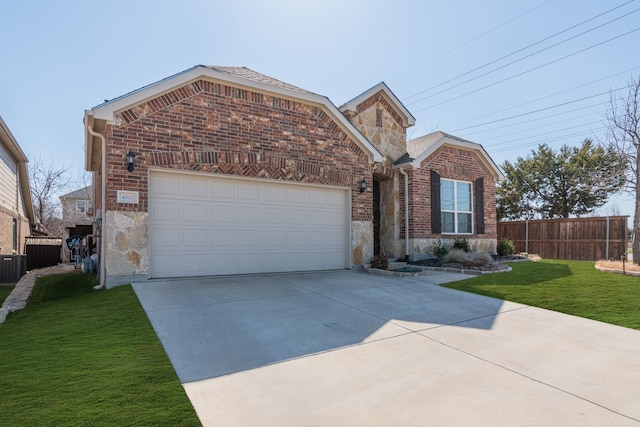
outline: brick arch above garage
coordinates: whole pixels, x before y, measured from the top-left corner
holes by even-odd
[[[322,107],[205,81],[196,81],[119,113],[115,125],[107,125],[107,179],[110,185],[107,189],[107,209],[138,211],[147,211],[147,192],[148,167],[193,170],[213,173],[266,178],[288,181],[356,187],[361,178],[372,179],[372,165],[363,149],[337,125]],[[370,195],[355,192],[352,198],[353,220],[370,220]],[[116,203],[117,189],[140,191],[140,204],[131,206]],[[136,169],[130,174],[124,166],[124,156],[130,150],[136,154]]]

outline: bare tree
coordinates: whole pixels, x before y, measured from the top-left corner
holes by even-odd
[[[635,196],[635,209],[633,223],[633,240],[632,247],[634,264],[640,264],[640,239],[637,238],[640,231],[640,77],[629,85],[629,90],[626,96],[615,96],[611,93],[606,116],[608,124],[608,143],[626,158],[627,171],[626,176],[626,190]]]
[[[58,196],[67,189],[71,181],[67,168],[57,166],[52,162],[46,165],[41,158],[38,158],[30,162],[29,175],[36,222],[41,224],[48,231],[49,235],[62,236],[62,224],[60,206]]]

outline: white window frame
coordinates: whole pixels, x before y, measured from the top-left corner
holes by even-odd
[[[88,200],[76,200],[76,213],[84,214],[88,214],[87,213],[90,208],[90,201]]]
[[[441,193],[440,197],[441,201],[441,216],[445,213],[453,213],[454,217],[454,231],[444,231],[445,223],[441,218],[442,234],[459,235],[474,235],[474,214],[473,210],[474,202],[474,193],[473,182],[460,180],[441,178]],[[469,184],[470,202],[470,210],[468,211],[458,210],[458,183]],[[454,206],[454,210],[444,209],[443,205],[442,188],[442,183],[446,181],[454,183],[453,188],[454,192],[453,196]],[[458,214],[466,214],[470,215],[471,230],[468,232],[459,232],[458,227]]]

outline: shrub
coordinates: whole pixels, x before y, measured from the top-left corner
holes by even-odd
[[[450,245],[446,242],[441,241],[443,240],[438,239],[431,244],[431,250],[434,255],[438,257],[438,259],[442,260],[443,258],[451,249]]]
[[[468,267],[480,267],[489,265],[493,264],[493,258],[490,253],[484,252],[475,252],[467,254],[467,261],[464,262],[464,265]]]
[[[377,255],[372,258],[371,263],[371,268],[380,269],[387,269],[388,267],[388,257],[384,255]]]
[[[515,253],[515,247],[512,241],[508,239],[504,238],[503,237],[498,244],[496,249],[499,256],[503,256],[510,255]]]
[[[453,243],[453,248],[456,249],[460,249],[467,253],[470,252],[470,247],[468,242],[466,238],[461,238],[463,239],[456,238]]]
[[[459,248],[456,248],[449,251],[443,258],[444,262],[451,263],[458,263],[463,264],[468,261],[468,253],[463,250]]]

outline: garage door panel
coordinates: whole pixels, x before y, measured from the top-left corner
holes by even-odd
[[[292,205],[299,204],[306,204],[306,194],[304,189],[300,188],[292,188],[287,188],[287,202]]]
[[[287,225],[302,225],[306,224],[307,220],[306,210],[302,209],[296,209],[292,208],[287,210]]]
[[[349,227],[347,210],[349,205],[348,190],[307,186],[299,184],[266,182],[206,175],[201,177],[189,174],[152,172],[149,197],[150,215],[150,253],[152,277],[169,277],[238,274],[332,269],[348,267]],[[169,190],[158,188],[166,183],[170,184]]]
[[[211,231],[211,239],[210,241],[212,248],[221,248],[234,247],[236,244],[236,234],[235,230],[231,229],[215,229]]]
[[[212,197],[216,199],[223,199],[236,200],[236,187],[233,181],[227,181],[221,180],[223,181],[215,181],[211,183],[212,191]]]
[[[237,208],[237,221],[242,224],[260,224],[259,208],[255,206],[248,206],[244,205]]]
[[[248,247],[252,248],[258,246],[260,242],[260,230],[237,230],[237,248],[244,247]]]
[[[198,273],[202,274],[206,274],[209,268],[209,256],[205,253],[193,253],[189,254],[183,254],[183,264],[186,271],[191,275],[195,275]]]
[[[286,230],[282,230],[268,230],[264,231],[265,239],[265,246],[271,249],[276,248],[287,248],[287,239]]]
[[[324,211],[323,211],[312,210],[308,211],[308,223],[310,226],[319,225],[325,225],[327,222],[327,216],[328,212]]]
[[[183,275],[185,270],[182,264],[182,255],[162,254],[164,255],[151,255],[151,261],[154,266],[155,274],[157,274],[157,277],[178,277],[181,275]]]
[[[237,199],[243,201],[259,202],[259,186],[247,183],[238,183],[237,186]]]
[[[327,193],[323,191],[314,190],[310,190],[308,193],[308,204],[312,206],[326,206],[327,202]]]
[[[265,202],[276,202],[281,203],[286,201],[286,189],[282,187],[278,186],[265,186]]]
[[[185,223],[208,223],[208,205],[205,203],[185,203],[182,205],[183,213],[182,217]]]
[[[308,236],[308,242],[310,245],[314,245],[326,247],[331,248],[336,248],[340,245],[336,245],[336,241],[339,241],[343,233],[336,232],[322,231],[309,231]]]
[[[206,228],[202,229],[193,228],[191,229],[185,229],[183,232],[183,246],[186,248],[207,248],[209,244],[208,231]]]
[[[169,250],[168,248],[173,248],[170,250],[175,250],[181,246],[181,241],[182,231],[176,228],[156,227],[151,228],[151,236],[155,246],[159,248],[167,248],[165,250]]]
[[[179,196],[181,192],[181,188],[180,181],[179,177],[166,175],[164,176],[155,176],[151,186],[151,190],[156,197],[170,197],[174,198]]]
[[[198,179],[189,177],[191,178],[184,178],[183,181],[182,197],[187,198],[191,198],[202,199],[208,197],[208,182],[203,178]]]
[[[212,206],[213,215],[212,213],[214,223],[231,224],[235,223],[237,215],[236,214],[236,207],[234,206],[221,204]]]
[[[153,213],[153,221],[162,221],[175,223],[181,220],[181,215],[182,211],[181,204],[177,202],[168,200],[161,201],[155,201],[151,204],[151,208]]]
[[[264,207],[264,213],[263,218],[264,216],[265,225],[269,226],[272,225],[282,225],[286,223],[286,209],[281,207]]]

